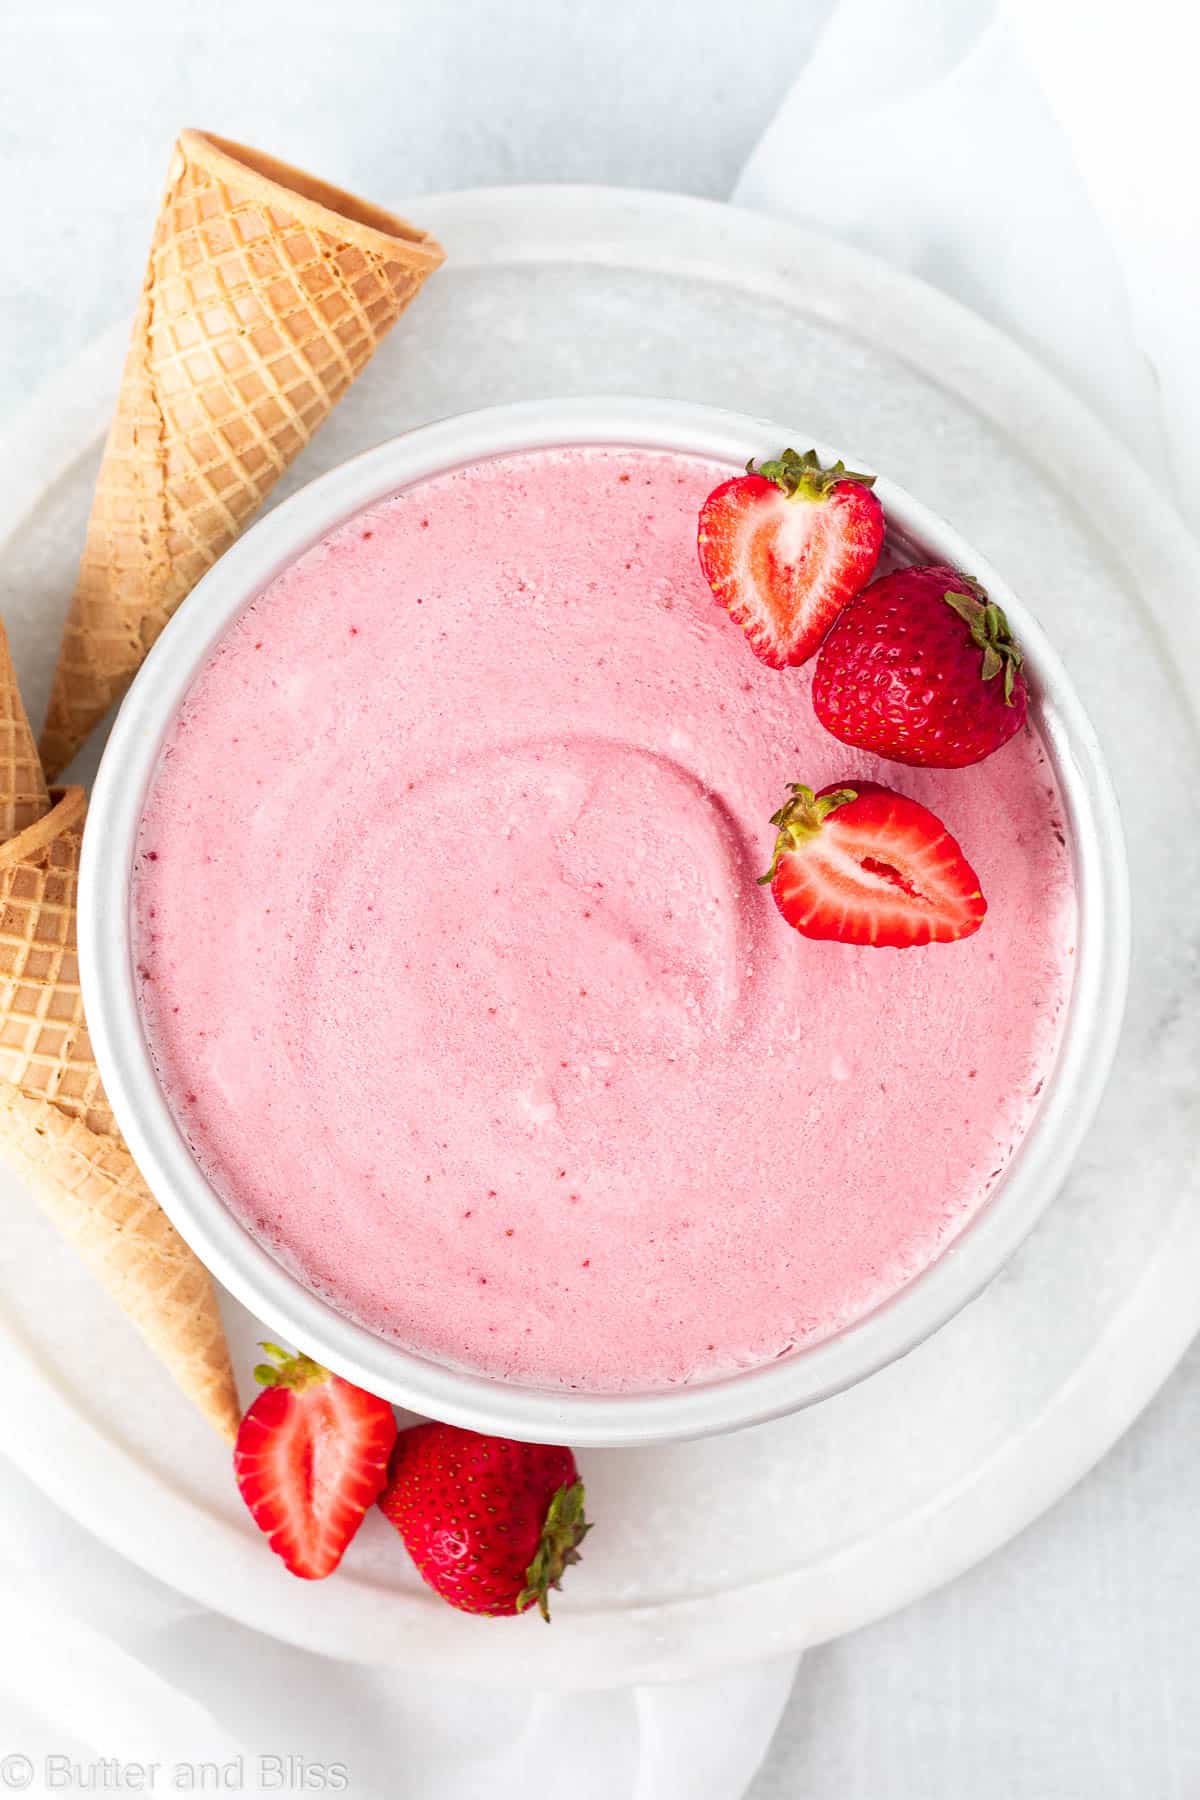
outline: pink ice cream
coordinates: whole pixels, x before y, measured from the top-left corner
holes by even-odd
[[[161,762],[142,823],[134,908],[145,1022],[168,1101],[207,1174],[248,1230],[343,1313],[410,1348],[526,1383],[615,1391],[655,1387],[764,1362],[863,1315],[927,1265],[983,1203],[1029,1124],[1056,1053],[1069,986],[1076,911],[1059,792],[1034,728],[977,768],[940,774],[886,765],[843,748],[815,722],[807,672],[765,669],[712,599],[696,563],[696,511],[727,469],[696,459],[632,450],[581,449],[509,456],[425,482],[362,514],[296,562],[240,617],[194,684]],[[788,928],[755,878],[771,854],[770,816],[793,779],[820,785],[853,777],[885,780],[934,809],[966,848],[991,905],[982,930],[966,942],[898,953],[807,941]]]

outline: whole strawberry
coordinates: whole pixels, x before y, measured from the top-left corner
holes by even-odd
[[[705,500],[699,517],[698,549],[701,566],[717,601],[742,628],[752,651],[775,670],[802,664],[813,656],[842,607],[869,582],[884,540],[885,522],[880,501],[870,490],[875,477],[846,470],[842,461],[823,469],[814,449],[801,454],[787,448],[781,455],[720,484]]]
[[[874,582],[845,608],[821,648],[813,683],[813,705],[823,726],[842,742],[900,763],[953,769],[976,763],[997,751],[1021,729],[1028,708],[1021,654],[1002,611],[975,581],[946,565],[905,567]]]
[[[578,1547],[590,1526],[584,1516],[584,1489],[571,1451],[565,1447],[530,1445],[431,1421],[400,1432],[392,1455],[388,1483],[378,1505],[402,1537],[420,1574],[449,1604],[467,1612],[496,1616],[516,1614],[535,1604],[548,1622],[550,1588],[558,1589],[566,1567],[579,1561]]]

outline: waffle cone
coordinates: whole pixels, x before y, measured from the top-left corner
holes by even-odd
[[[436,242],[407,222],[258,152],[199,132],[184,131],[171,161],[112,427],[108,437],[41,741],[43,763],[53,779],[128,685],[158,634],[188,592],[232,541],[356,376],[444,254]]]
[[[100,1135],[44,1098],[30,1095],[7,1081],[0,1081],[0,1139],[5,1157],[36,1194],[49,1216],[203,1415],[228,1439],[237,1433],[238,1409],[223,1329],[210,1277],[153,1199],[120,1137]]]
[[[76,947],[76,896],[86,799],[81,788],[67,788],[46,797],[42,814],[0,845],[0,1151],[31,1187],[51,1217],[201,1412],[228,1438],[237,1430],[238,1404],[226,1342],[210,1277],[157,1205],[128,1154],[105,1094],[84,1021]],[[29,732],[16,688],[14,705]],[[13,797],[0,792],[0,815]]]
[[[47,786],[40,758],[21,696],[5,632],[0,625],[0,842],[6,841],[43,816],[49,809]]]

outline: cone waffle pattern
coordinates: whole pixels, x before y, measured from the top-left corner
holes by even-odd
[[[38,815],[0,845],[0,1151],[40,1198],[45,1209],[205,1417],[228,1438],[237,1432],[238,1404],[226,1342],[211,1279],[151,1196],[123,1142],[101,1083],[84,1020],[76,944],[78,870],[86,805],[82,789],[72,787],[45,797]],[[31,741],[16,681],[10,685],[15,743]],[[0,626],[0,676],[12,667]],[[12,808],[14,791],[0,788],[0,817]],[[0,769],[0,780],[25,766],[19,761]]]
[[[225,1340],[210,1277],[155,1203],[120,1137],[100,1135],[47,1100],[28,1095],[7,1081],[0,1081],[0,1139],[5,1157],[30,1186],[57,1227],[209,1421],[229,1439],[236,1433],[238,1414]]]
[[[45,841],[28,843],[35,833],[28,831],[0,849],[0,1077],[33,1098],[46,1098],[68,1117],[81,1119],[96,1134],[112,1138],[118,1131],[100,1080],[84,1020],[75,941],[75,911],[84,808],[81,790],[67,790],[48,817]]]
[[[41,762],[21,697],[5,635],[0,629],[0,842],[4,842],[43,816],[49,808],[47,788]]]
[[[115,415],[102,462],[79,576],[66,625],[42,743],[43,763],[53,779],[128,685],[150,647],[184,597],[234,538],[358,373],[444,254],[435,242],[402,221],[244,147],[185,131],[176,148],[155,234]]]

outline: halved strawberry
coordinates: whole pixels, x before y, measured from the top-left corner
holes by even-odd
[[[398,1432],[389,1404],[333,1374],[303,1354],[290,1356],[276,1345],[262,1345],[273,1361],[258,1366],[254,1373],[264,1387],[242,1419],[234,1451],[234,1470],[239,1489],[255,1520],[291,1572],[305,1579],[320,1579],[333,1572],[364,1517],[386,1484],[388,1459]]]
[[[768,884],[784,919],[805,936],[863,946],[903,948],[959,940],[978,930],[987,909],[978,878],[956,841],[932,812],[913,800],[875,783],[855,781],[833,785],[816,795],[807,785],[791,784],[789,800],[771,818],[778,831],[773,860],[761,883]]]
[[[802,664],[814,655],[841,610],[870,581],[884,539],[884,515],[879,501],[870,490],[875,477],[847,471],[841,461],[823,469],[813,449],[801,455],[788,448],[780,457],[719,485],[701,508],[698,541],[700,563],[717,601],[743,629],[753,652],[774,669]]]

